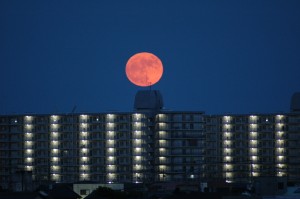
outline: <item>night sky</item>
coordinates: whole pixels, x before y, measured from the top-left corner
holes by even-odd
[[[136,86],[129,82],[125,74],[125,66],[128,59],[134,54],[140,52],[150,52],[158,56],[164,64],[164,73],[162,79],[151,88],[162,92],[166,109],[181,111],[185,110],[204,111],[209,114],[242,113],[261,113],[288,112],[290,108],[290,99],[293,93],[300,90],[300,0],[278,1],[243,1],[157,0],[145,1],[139,0],[49,1],[28,1],[0,0],[0,65],[1,69],[0,114],[29,113],[70,113],[76,104],[76,112],[132,111],[135,93],[139,90],[148,89]]]

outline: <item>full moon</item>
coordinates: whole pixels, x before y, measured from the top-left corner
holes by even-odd
[[[159,81],[162,76],[163,72],[163,66],[161,61],[158,57],[151,53],[146,52],[142,52],[136,54],[129,58],[129,59],[126,65],[126,74],[128,79],[134,84],[138,86],[145,87],[153,85]]]

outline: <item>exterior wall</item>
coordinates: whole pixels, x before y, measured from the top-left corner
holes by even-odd
[[[161,113],[156,116],[155,145],[155,155],[156,153],[155,165],[156,181],[176,181],[195,180],[199,180],[202,174],[204,143],[203,118],[202,113]]]
[[[221,177],[228,182],[250,182],[256,177],[275,177],[273,176],[282,177],[287,175],[287,154],[288,156],[287,140],[289,132],[287,126],[288,115],[272,114],[268,115],[228,115],[206,116],[206,146],[205,148],[206,152],[204,168],[206,169],[204,173],[204,178],[208,179],[212,177],[219,178]],[[222,170],[220,167],[222,164]]]
[[[287,145],[287,154],[288,154],[287,158],[288,166],[287,170],[288,174],[288,179],[293,182],[300,182],[300,114],[290,114],[288,118],[288,124]]]
[[[6,116],[0,118],[0,137],[1,159],[0,172],[1,184],[3,188],[8,188],[13,181],[12,176],[18,171],[31,171],[33,180],[37,184],[45,184],[51,182],[68,182],[87,181],[89,180],[104,183],[127,182],[135,182],[144,175],[149,176],[148,162],[149,157],[141,155],[150,149],[144,147],[148,141],[147,131],[144,129],[148,121],[143,114],[129,114],[125,114],[63,115],[50,115]],[[141,168],[143,172],[138,172]]]
[[[207,181],[211,179],[222,179],[223,177],[223,171],[222,173],[223,167],[222,163],[223,161],[223,154],[222,133],[222,122],[220,117],[218,116],[205,116],[205,133],[204,154],[204,162],[203,181]]]
[[[33,185],[47,184],[51,182],[65,182],[92,181],[100,183],[111,183],[169,181],[208,181],[214,179],[224,179],[228,182],[251,182],[256,177],[288,177],[288,181],[300,182],[300,114],[295,113],[285,114],[229,115],[205,115],[201,112],[186,112],[163,111],[159,112],[144,112],[88,114],[42,115],[14,115],[0,116],[0,185],[4,188],[20,185],[20,181],[13,177],[17,173],[27,172],[31,173]]]

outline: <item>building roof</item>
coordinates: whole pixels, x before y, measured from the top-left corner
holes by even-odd
[[[292,112],[300,112],[300,92],[296,92],[298,93],[294,93],[291,99],[291,106],[290,108]]]

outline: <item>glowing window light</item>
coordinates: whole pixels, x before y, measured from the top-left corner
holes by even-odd
[[[59,142],[55,140],[53,140],[52,142],[51,140],[51,145],[54,146],[58,146]]]
[[[257,138],[257,132],[250,132],[251,139],[253,139]]]
[[[81,136],[87,136],[89,134],[85,131],[81,131],[83,132],[80,132]]]
[[[251,156],[251,160],[256,161],[258,160],[258,157],[256,156]]]
[[[33,136],[33,134],[31,133],[25,133],[25,137],[28,138],[32,138]]]
[[[162,161],[166,160],[166,157],[159,157],[159,160]]]
[[[84,153],[87,153],[88,151],[88,149],[87,148],[83,148],[80,150]]]
[[[282,169],[286,167],[286,165],[284,164],[277,164],[277,167],[280,169]]]
[[[28,122],[32,122],[33,118],[32,116],[25,116],[25,121]]]
[[[277,135],[279,136],[283,136],[284,132],[282,131],[277,131]]]
[[[230,130],[231,126],[230,124],[225,124],[224,123],[223,128],[228,129]]]
[[[225,134],[226,139],[227,137],[230,138],[231,137],[231,133],[227,132]]]
[[[82,129],[86,129],[88,125],[86,124],[88,123],[81,123],[80,126]]]
[[[166,123],[159,123],[159,127],[162,129],[163,129],[167,126]]]
[[[26,154],[30,154],[29,155],[33,153],[33,150],[31,149],[26,149]]]
[[[158,115],[159,119],[165,119],[166,117],[166,115],[164,114],[160,114]]]
[[[257,151],[257,148],[250,148],[251,153],[257,153],[258,149]]]
[[[252,120],[256,120],[257,118],[258,117],[254,115],[250,115],[250,119]]]
[[[257,140],[250,140],[251,144],[257,144]]]
[[[53,115],[49,118],[51,118],[51,121],[56,122],[59,118],[59,116],[55,115]]]
[[[109,156],[108,159],[109,160],[111,161],[115,159],[114,158],[113,156]]]
[[[85,162],[86,161],[88,161],[88,157],[84,156],[80,158],[82,159],[81,160]]]
[[[137,160],[141,160],[141,156],[136,156],[135,159]]]
[[[139,144],[140,142],[141,144],[141,139],[135,139],[135,143]]]
[[[111,122],[112,121],[115,119],[115,115],[111,114],[107,114],[106,119],[107,117],[107,120]]]
[[[225,174],[226,178],[232,178],[233,176],[234,175],[230,172],[226,172]]]
[[[278,160],[283,160],[284,158],[284,156],[280,155],[281,156],[277,156]]]
[[[160,180],[164,180],[166,176],[165,174],[159,174],[159,176]]]
[[[60,166],[51,166],[51,170],[56,171],[60,170]]]
[[[54,154],[58,154],[59,153],[59,149],[52,149],[52,153]]]
[[[225,140],[224,143],[226,145],[230,145],[231,143],[231,141],[229,140]]]
[[[88,140],[80,140],[80,143],[84,145],[87,145],[88,144]]]
[[[115,125],[115,123],[109,122],[107,124],[108,127],[114,127]]]
[[[87,180],[89,178],[89,174],[85,173],[84,173],[80,175],[81,180]]]
[[[284,116],[282,115],[276,115],[276,122],[280,122],[281,123],[284,118]]]
[[[58,162],[59,160],[59,158],[57,157],[52,157],[52,161],[54,162]]]
[[[225,161],[231,161],[232,157],[230,156],[225,156]]]
[[[52,132],[51,135],[51,137],[56,138],[58,138],[59,135],[58,132]]]
[[[252,169],[258,169],[259,167],[259,165],[257,164],[251,164]]]
[[[33,126],[34,125],[28,124],[26,124],[25,127],[27,130],[32,130]]]
[[[282,153],[284,152],[284,148],[277,148],[277,152]]]
[[[58,124],[51,124],[50,128],[51,126],[51,131],[57,131],[59,126]]]
[[[108,171],[110,172],[114,172],[116,170],[116,166],[114,165],[108,165]]]
[[[227,164],[225,164],[225,169],[229,170],[233,168],[234,167],[230,164],[225,163]]]
[[[283,177],[283,172],[279,172],[281,171],[277,172],[277,176],[281,177],[282,175]]]
[[[114,183],[112,182],[115,178],[117,176],[113,173],[108,173],[107,175],[109,182],[107,183]]]
[[[81,171],[88,171],[89,170],[89,166],[87,165],[81,165],[80,168]]]
[[[136,121],[141,119],[142,115],[137,113],[133,114],[133,119],[136,120]]]
[[[26,141],[25,144],[25,146],[30,147],[34,144],[33,143],[32,141]]]
[[[133,168],[135,171],[138,171],[142,169],[142,165],[140,164],[135,164]]]
[[[231,121],[231,117],[229,116],[224,116],[223,118],[223,122],[227,122],[227,123]]]
[[[33,168],[35,167],[31,166],[25,166],[25,170],[28,171],[33,171]]]
[[[86,120],[87,118],[88,120],[88,116],[86,115],[80,115],[80,119]]]
[[[109,138],[108,143],[114,143],[114,140],[110,139]]]
[[[283,144],[284,142],[284,140],[280,139],[279,140],[278,138],[277,143]]]

